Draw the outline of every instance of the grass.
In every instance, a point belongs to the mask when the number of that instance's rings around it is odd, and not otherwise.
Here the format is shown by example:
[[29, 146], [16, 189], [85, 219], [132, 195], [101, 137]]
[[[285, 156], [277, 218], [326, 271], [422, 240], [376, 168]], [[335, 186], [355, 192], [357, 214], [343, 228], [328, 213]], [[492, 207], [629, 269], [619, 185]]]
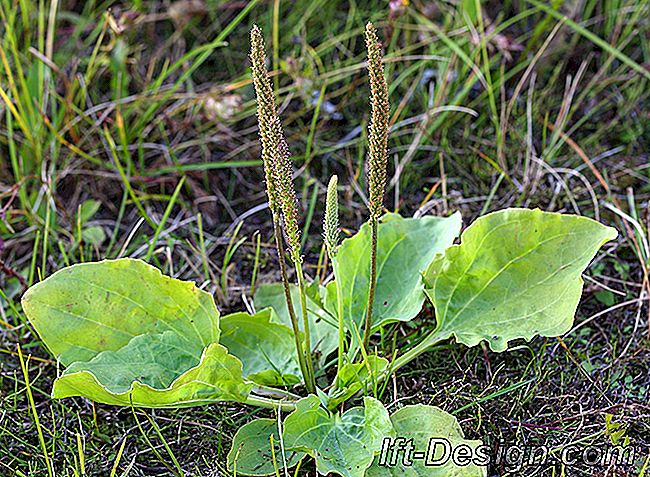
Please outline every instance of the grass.
[[[363, 26], [372, 19], [386, 43], [386, 66], [392, 102], [388, 208], [407, 215], [461, 211], [467, 222], [481, 214], [508, 206], [538, 207], [592, 216], [617, 227], [621, 234], [590, 267], [575, 329], [560, 340], [537, 339], [503, 355], [451, 344], [421, 358], [386, 387], [384, 403], [427, 402], [456, 412], [467, 435], [491, 442], [549, 442], [555, 448], [567, 443], [612, 441], [619, 431], [641, 445], [650, 446], [648, 315], [648, 201], [650, 197], [650, 47], [650, 2], [625, 0], [569, 2], [507, 1], [476, 10], [474, 2], [412, 2], [406, 7], [373, 2], [197, 2], [201, 14], [192, 15], [186, 2], [130, 2], [0, 2], [0, 475], [104, 476], [227, 475], [223, 463], [233, 434], [254, 411], [234, 404], [174, 411], [116, 409], [79, 399], [52, 401], [48, 396], [58, 368], [20, 312], [19, 298], [24, 287], [70, 263], [124, 256], [145, 258], [171, 275], [193, 280], [213, 294], [223, 312], [247, 307], [252, 284], [276, 280], [270, 215], [266, 209], [247, 56], [247, 32], [254, 21], [262, 27], [269, 45], [283, 123], [300, 174], [296, 183], [304, 213], [306, 275], [324, 279], [319, 227], [328, 176], [338, 174], [343, 228], [354, 232], [365, 218], [365, 134], [368, 112], [364, 68]], [[538, 475], [596, 475], [592, 468], [537, 468]], [[406, 324], [397, 343], [378, 342], [389, 350], [417, 337], [418, 327]], [[599, 469], [600, 475], [648, 475], [641, 461], [631, 470]], [[492, 475], [522, 475], [497, 465]], [[430, 309], [420, 319], [433, 320]]]

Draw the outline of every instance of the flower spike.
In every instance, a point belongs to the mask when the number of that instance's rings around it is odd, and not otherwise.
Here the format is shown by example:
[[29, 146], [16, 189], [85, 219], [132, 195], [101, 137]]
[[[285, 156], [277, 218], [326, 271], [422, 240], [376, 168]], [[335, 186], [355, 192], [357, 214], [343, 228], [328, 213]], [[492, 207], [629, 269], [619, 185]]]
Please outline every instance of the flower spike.
[[381, 46], [373, 24], [369, 22], [366, 27], [366, 44], [368, 55], [368, 67], [370, 88], [371, 118], [369, 128], [368, 176], [369, 198], [368, 203], [370, 215], [371, 243], [370, 278], [368, 300], [366, 311], [363, 341], [363, 347], [368, 350], [371, 331], [374, 301], [377, 278], [378, 221], [382, 213], [386, 180], [387, 154], [387, 148], [389, 128], [389, 109], [388, 90], [384, 74], [381, 53]]
[[340, 236], [339, 221], [338, 199], [337, 194], [337, 186], [338, 180], [336, 175], [333, 175], [330, 180], [327, 189], [325, 215], [323, 225], [323, 235], [326, 248], [330, 257], [335, 257], [338, 246]]
[[269, 201], [269, 206], [273, 214], [277, 214], [279, 210], [279, 204], [277, 196], [276, 169], [277, 156], [282, 140], [282, 132], [277, 113], [274, 95], [268, 77], [268, 73], [265, 62], [265, 46], [261, 31], [258, 26], [254, 25], [250, 33], [251, 50], [250, 55], [252, 77], [257, 97], [257, 111], [260, 141], [262, 149], [262, 159], [264, 167], [267, 193]]
[[371, 119], [369, 127], [369, 146], [368, 169], [369, 197], [369, 208], [371, 217], [377, 219], [381, 214], [383, 206], [386, 179], [388, 131], [389, 127], [389, 109], [388, 90], [384, 74], [381, 53], [381, 44], [377, 36], [376, 31], [372, 23], [368, 23], [366, 27], [366, 43], [368, 54], [368, 69], [371, 94], [370, 98], [371, 108]]

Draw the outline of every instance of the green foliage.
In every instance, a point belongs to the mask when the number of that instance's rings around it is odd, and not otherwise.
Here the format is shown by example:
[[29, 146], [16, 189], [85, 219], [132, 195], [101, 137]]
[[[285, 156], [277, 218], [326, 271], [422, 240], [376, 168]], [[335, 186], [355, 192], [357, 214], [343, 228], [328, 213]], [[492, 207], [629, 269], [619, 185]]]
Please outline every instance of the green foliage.
[[247, 401], [252, 385], [243, 380], [241, 362], [219, 344], [211, 344], [205, 350], [198, 363], [188, 357], [183, 347], [187, 345], [174, 332], [166, 332], [162, 335], [145, 334], [135, 338], [120, 351], [100, 353], [92, 361], [73, 363], [63, 375], [54, 382], [53, 397], [62, 398], [73, 396], [83, 396], [98, 402], [115, 405], [143, 407], [187, 407], [225, 401]]
[[65, 365], [78, 361], [87, 361], [104, 351], [116, 351], [127, 345], [132, 338], [147, 333], [162, 333], [168, 330], [175, 332], [188, 343], [197, 344], [202, 348], [219, 340], [219, 313], [210, 294], [198, 289], [193, 283], [179, 281], [165, 276], [157, 269], [140, 260], [123, 259], [73, 265], [61, 270], [29, 289], [22, 299], [23, 308], [34, 327], [52, 353]]
[[[392, 414], [390, 418], [396, 435], [406, 440], [412, 439], [413, 448], [421, 452], [428, 450], [431, 438], [446, 439], [451, 445], [452, 449], [458, 449], [461, 444], [474, 449], [481, 445], [481, 441], [473, 441], [465, 440], [461, 429], [455, 417], [434, 406], [420, 405], [405, 406]], [[406, 467], [400, 457], [396, 465], [392, 466], [381, 465], [377, 458], [365, 474], [368, 477], [483, 477], [487, 475], [485, 468], [478, 467], [472, 463], [463, 467], [455, 465], [451, 459], [441, 465], [427, 465], [425, 460], [412, 460], [412, 465]], [[432, 458], [442, 460], [442, 447], [439, 452], [433, 453]], [[386, 463], [390, 463], [393, 454], [386, 453]]]
[[371, 465], [375, 454], [379, 451], [384, 437], [392, 435], [393, 431], [388, 412], [380, 402], [370, 397], [363, 398], [364, 407], [355, 407], [342, 414], [332, 414], [323, 408], [317, 396], [312, 395], [299, 401], [294, 412], [285, 419], [284, 428], [284, 443], [287, 448], [302, 450], [315, 458], [318, 472], [323, 475], [333, 472], [346, 477], [363, 477], [367, 468]]
[[[126, 255], [148, 246], [152, 264], [162, 263], [161, 245], [173, 243], [191, 256], [193, 240], [182, 240], [191, 225], [159, 235], [168, 225], [155, 214], [169, 202], [169, 175], [201, 177], [204, 187], [221, 180], [230, 169], [250, 180], [247, 167], [260, 165], [254, 146], [232, 158], [232, 141], [213, 141], [213, 126], [206, 121], [207, 93], [221, 103], [230, 97], [246, 99], [231, 118], [218, 119], [247, 145], [253, 136], [251, 87], [243, 76], [242, 30], [234, 25], [256, 21], [274, 29], [272, 69], [291, 73], [274, 75], [274, 93], [292, 115], [286, 123], [294, 147], [307, 141], [299, 182], [314, 183], [314, 198], [325, 173], [350, 169], [361, 176], [362, 168], [353, 162], [357, 147], [362, 157], [364, 133], [341, 142], [341, 138], [360, 124], [357, 113], [368, 101], [359, 94], [360, 46], [356, 25], [361, 18], [385, 18], [372, 2], [342, 12], [338, 2], [305, 2], [304, 8], [276, 1], [272, 14], [264, 2], [248, 2], [242, 11], [209, 3], [209, 14], [196, 16], [189, 28], [167, 22], [164, 3], [154, 21], [156, 35], [142, 35], [138, 23], [146, 9], [139, 0], [130, 8], [104, 12], [104, 2], [72, 2], [73, 12], [62, 2], [3, 2], [3, 49], [9, 61], [2, 66], [3, 144], [3, 213], [0, 229], [9, 262], [14, 257], [30, 285], [55, 264]], [[463, 0], [432, 9], [430, 2], [391, 2], [386, 47], [392, 59], [385, 64], [395, 105], [390, 117], [396, 129], [422, 117], [422, 123], [402, 130], [389, 145], [399, 152], [409, 147], [394, 189], [401, 200], [422, 189], [422, 177], [436, 176], [440, 150], [440, 177], [457, 186], [464, 199], [489, 194], [483, 210], [491, 210], [499, 198], [510, 197], [513, 203], [548, 203], [547, 187], [535, 188], [537, 167], [521, 149], [524, 136], [550, 168], [573, 168], [595, 183], [572, 145], [594, 154], [618, 146], [595, 164], [607, 181], [594, 198], [611, 199], [608, 189], [637, 191], [645, 162], [636, 153], [647, 150], [643, 111], [647, 101], [647, 75], [647, 2], [584, 2], [559, 9], [563, 1], [509, 3], [509, 8], [480, 10], [476, 0]], [[319, 355], [323, 405], [332, 411], [386, 377], [383, 365], [369, 368], [358, 360], [393, 364], [392, 338], [398, 336], [397, 351], [406, 353], [417, 339], [394, 330], [428, 332], [433, 313], [408, 325], [378, 326], [382, 338], [372, 342], [380, 356], [359, 357], [334, 369], [326, 367], [336, 349], [336, 306], [324, 308], [319, 282], [311, 286], [312, 352]], [[173, 375], [197, 364], [207, 346], [197, 351], [183, 340], [182, 353], [154, 359], [136, 373], [131, 365], [102, 375], [101, 364], [125, 352], [165, 354], [164, 347], [182, 338], [164, 326], [162, 332], [139, 330], [116, 348], [99, 347], [75, 361], [52, 349], [67, 371], [54, 390], [57, 397], [75, 370], [90, 366], [103, 384], [117, 392], [141, 382], [173, 382]], [[67, 473], [71, 439], [60, 440], [60, 424], [39, 401], [40, 390], [48, 386], [38, 374], [33, 384], [37, 403], [34, 407], [27, 373], [48, 363], [28, 360], [24, 380], [6, 379], [6, 404], [19, 404], [23, 380], [31, 399], [36, 427], [41, 413], [45, 441], [41, 438], [45, 460], [52, 454], [60, 472]], [[246, 355], [233, 349], [248, 338], [230, 334], [222, 317], [219, 343], [240, 360], [247, 385], [290, 382], [269, 353]], [[567, 174], [567, 192], [553, 195], [554, 208], [591, 210], [581, 185]], [[8, 330], [6, 356], [10, 366], [15, 342], [34, 344], [29, 326], [19, 326], [18, 312], [1, 318]], [[75, 331], [89, 324], [73, 315], [44, 328], [43, 336], [75, 337]], [[10, 436], [6, 446], [29, 459], [22, 471], [38, 474], [38, 453], [28, 438], [16, 448]], [[485, 323], [462, 314], [467, 324], [456, 339], [470, 343], [493, 336], [468, 329]], [[269, 322], [290, 325], [280, 284], [278, 288]], [[0, 293], [4, 313], [22, 289], [13, 277], [5, 279]], [[615, 267], [624, 281], [635, 280], [638, 270], [624, 262], [625, 251], [606, 265]], [[564, 77], [577, 56], [594, 48], [598, 50], [578, 72], [568, 87]], [[148, 224], [159, 225], [152, 239], [149, 227], [141, 227], [122, 242], [121, 232], [135, 223], [133, 204]], [[212, 237], [206, 236], [206, 248], [199, 228], [204, 271], [197, 281], [209, 281]], [[70, 472], [83, 476], [83, 451], [90, 465], [98, 438], [79, 443], [80, 466]], [[223, 192], [238, 213], [241, 183], [231, 179]], [[189, 214], [197, 184], [186, 187], [175, 207]], [[79, 209], [75, 201], [88, 197], [102, 199], [101, 222], [86, 223], [98, 209], [90, 200]], [[122, 449], [140, 451], [131, 434], [118, 452], [111, 475], [120, 473]], [[345, 194], [345, 218], [357, 213], [361, 195]], [[94, 422], [81, 414], [77, 442], [94, 431]], [[629, 174], [608, 174], [620, 148]], [[27, 419], [17, 416], [23, 432], [14, 442], [37, 435]], [[56, 312], [40, 304], [29, 315], [56, 319]], [[218, 208], [209, 217], [219, 224], [229, 219], [230, 209]], [[609, 308], [619, 296], [604, 290], [595, 297]], [[504, 111], [487, 109], [501, 90], [505, 92]], [[158, 41], [171, 31], [167, 44], [174, 55], [159, 55]], [[19, 259], [32, 242], [34, 258], [31, 265]], [[104, 326], [82, 332], [86, 340], [103, 334]], [[55, 404], [52, 415], [68, 416], [67, 406]], [[71, 353], [85, 354], [82, 342], [74, 342]], [[325, 379], [336, 375], [340, 382], [327, 388]], [[120, 309], [101, 320], [110, 326]], [[565, 327], [571, 322], [574, 310], [566, 310]], [[524, 321], [506, 329], [516, 335]], [[74, 293], [85, 294], [84, 285], [78, 283]], [[355, 330], [347, 329], [345, 339], [353, 339]], [[599, 369], [589, 352], [590, 368]], [[166, 153], [163, 161], [156, 157], [159, 149]], [[133, 287], [146, 286], [146, 276]], [[431, 105], [443, 107], [429, 115]], [[176, 262], [174, 270], [189, 270]], [[91, 177], [93, 188], [82, 187]], [[501, 117], [500, 128], [490, 121]], [[341, 179], [341, 193], [349, 183]], [[262, 457], [271, 466], [270, 453]], [[211, 155], [224, 160], [204, 160]], [[477, 111], [480, 117], [462, 113]]]
[[232, 473], [253, 476], [259, 476], [276, 475], [276, 468], [290, 468], [294, 466], [306, 455], [302, 452], [283, 448], [278, 430], [278, 421], [271, 419], [256, 419], [244, 425], [235, 435], [231, 449], [227, 457], [228, 468]]
[[347, 363], [337, 370], [337, 385], [331, 389], [328, 399], [328, 407], [335, 408], [352, 397], [360, 391], [366, 388], [377, 384], [377, 378], [389, 368], [389, 362], [384, 358], [372, 355], [362, 362], [358, 363]]
[[211, 295], [198, 289], [192, 284], [164, 276], [155, 268], [139, 260], [123, 259], [74, 265], [58, 272], [31, 288], [23, 298], [23, 308], [46, 345], [68, 369], [54, 382], [53, 397], [83, 396], [101, 403], [150, 407], [187, 406], [226, 400], [245, 402], [252, 386], [243, 379], [241, 362], [219, 344], [219, 315]]
[[270, 307], [253, 315], [246, 313], [235, 313], [221, 318], [221, 343], [243, 363], [244, 377], [258, 384], [275, 386], [298, 384], [301, 380], [300, 370], [294, 343], [292, 330], [287, 326], [271, 322], [273, 312]]
[[599, 248], [606, 242], [617, 237], [617, 231], [588, 218], [524, 209], [507, 209], [481, 217], [463, 232], [460, 245], [452, 246], [434, 260], [426, 273], [427, 293], [435, 307], [438, 339], [445, 339], [453, 335], [457, 341], [469, 346], [474, 346], [484, 339], [494, 351], [506, 351], [509, 341], [518, 338], [530, 339], [534, 336], [559, 336], [569, 330], [582, 293], [582, 274]]
[[[460, 231], [461, 219], [459, 213], [447, 218], [433, 217], [424, 217], [420, 219], [407, 219], [395, 214], [386, 214], [379, 225], [379, 234], [377, 260], [378, 277], [375, 293], [373, 327], [375, 329], [389, 322], [411, 320], [418, 314], [425, 299], [424, 288], [420, 273], [426, 270], [432, 259], [451, 245]], [[356, 235], [343, 241], [337, 252], [338, 272], [336, 279], [340, 280], [343, 293], [343, 313], [346, 325], [351, 329], [360, 329], [364, 319], [368, 297], [371, 245], [369, 225], [365, 223]], [[326, 308], [335, 314], [337, 296], [335, 283], [330, 283], [327, 288]]]
[[[235, 474], [273, 475], [296, 464], [307, 455], [315, 459], [318, 473], [354, 477], [455, 475], [461, 477], [485, 477], [483, 464], [458, 467], [453, 462], [431, 469], [424, 465], [386, 467], [376, 460], [385, 438], [398, 435], [423, 450], [434, 437], [477, 448], [479, 441], [466, 441], [454, 417], [432, 406], [407, 406], [391, 416], [378, 399], [380, 384], [391, 374], [440, 341], [452, 338], [470, 347], [486, 340], [493, 351], [505, 351], [512, 339], [559, 336], [570, 328], [582, 291], [582, 273], [604, 243], [617, 237], [616, 231], [587, 218], [523, 209], [509, 209], [484, 216], [466, 229], [459, 245], [453, 245], [462, 225], [460, 216], [409, 218], [383, 213], [390, 111], [380, 44], [372, 23], [366, 29], [372, 112], [369, 133], [368, 171], [370, 219], [355, 236], [340, 243], [335, 176], [329, 185], [324, 230], [327, 250], [335, 277], [329, 284], [307, 284], [302, 265], [299, 218], [288, 146], [284, 137], [267, 68], [262, 32], [255, 26], [251, 33], [252, 76], [257, 98], [260, 139], [282, 283], [259, 286], [254, 301], [259, 313], [234, 313], [221, 319], [212, 296], [189, 283], [166, 277], [144, 261], [125, 259], [76, 265], [60, 271], [30, 289], [23, 298], [23, 310], [52, 353], [68, 368], [54, 384], [53, 397], [83, 396], [105, 404], [150, 407], [181, 407], [225, 401], [238, 401], [291, 412], [284, 420], [257, 419], [239, 429], [228, 457], [228, 466]], [[428, 295], [435, 310], [436, 324], [418, 344], [402, 346], [402, 355], [370, 351], [370, 335], [377, 330], [398, 338], [391, 323], [416, 319]], [[462, 4], [466, 19], [484, 28], [479, 2]], [[78, 229], [97, 209], [91, 204], [79, 210]], [[290, 284], [285, 259], [293, 261], [297, 285]], [[362, 394], [364, 405], [341, 410], [342, 405]], [[308, 391], [305, 398], [286, 390], [288, 386]], [[337, 377], [328, 388], [322, 386], [329, 371]], [[164, 223], [182, 184], [177, 189], [160, 224]], [[497, 117], [492, 88], [489, 89], [493, 116]], [[457, 47], [455, 51], [466, 63], [470, 58]], [[336, 370], [328, 357], [337, 350]], [[225, 262], [237, 246], [232, 239]], [[481, 45], [485, 63], [489, 65], [486, 46]], [[113, 86], [119, 93], [127, 84]], [[492, 84], [488, 68], [485, 80]]]
[[[312, 352], [320, 354], [323, 360], [337, 348], [337, 330], [335, 320], [314, 298], [308, 294], [306, 298], [310, 324], [310, 330], [313, 344]], [[290, 327], [291, 323], [286, 303], [282, 284], [261, 284], [255, 293], [254, 302], [257, 309], [272, 308], [275, 312], [271, 319], [272, 320]], [[293, 300], [294, 311], [299, 314], [299, 289], [293, 284], [290, 289]], [[302, 322], [298, 327], [303, 331]]]

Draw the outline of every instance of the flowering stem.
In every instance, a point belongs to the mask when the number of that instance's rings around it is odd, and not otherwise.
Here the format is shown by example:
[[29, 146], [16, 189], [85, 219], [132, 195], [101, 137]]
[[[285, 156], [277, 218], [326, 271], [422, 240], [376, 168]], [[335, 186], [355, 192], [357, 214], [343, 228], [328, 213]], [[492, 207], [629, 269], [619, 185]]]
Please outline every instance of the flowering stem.
[[[307, 312], [304, 279], [301, 266], [300, 245], [300, 233], [298, 227], [298, 213], [293, 184], [289, 149], [286, 143], [278, 115], [273, 91], [265, 63], [265, 46], [260, 29], [255, 24], [251, 31], [251, 50], [250, 54], [252, 78], [256, 92], [259, 132], [268, 198], [273, 220], [275, 242], [279, 257], [281, 276], [289, 315], [292, 326], [299, 363], [308, 392], [315, 392], [315, 382], [311, 354], [310, 337]], [[286, 253], [282, 234], [283, 228], [286, 233], [290, 250], [290, 258], [295, 264], [298, 277], [301, 304], [303, 315], [306, 352], [302, 345], [297, 317], [294, 309], [286, 267]]]
[[338, 364], [337, 371], [340, 372], [344, 363], [345, 332], [345, 327], [343, 313], [343, 292], [341, 282], [341, 280], [337, 278], [340, 276], [338, 270], [338, 262], [336, 257], [331, 257], [331, 263], [335, 278], [337, 297], [338, 334], [338, 358], [337, 362]]
[[304, 276], [301, 263], [299, 261], [295, 261], [295, 265], [298, 283], [303, 321], [303, 327], [305, 339], [305, 352], [304, 357], [307, 374], [305, 381], [306, 388], [309, 393], [315, 393], [316, 391], [315, 376], [311, 354], [311, 347], [310, 330], [307, 306], [305, 284]]
[[286, 400], [291, 401], [299, 401], [302, 397], [298, 395], [282, 389], [276, 388], [271, 386], [259, 385], [255, 385], [252, 389], [252, 393], [258, 396], [263, 397], [273, 398]]
[[377, 276], [377, 269], [376, 265], [377, 257], [378, 229], [378, 222], [377, 218], [373, 217], [370, 219], [371, 241], [370, 276], [367, 310], [365, 320], [364, 334], [363, 341], [363, 346], [366, 351], [368, 350], [371, 332], [373, 311]]
[[286, 266], [286, 255], [281, 228], [280, 218], [277, 214], [273, 214], [274, 234], [276, 248], [278, 252], [280, 272], [288, 311], [292, 327], [299, 364], [305, 383], [310, 383], [309, 371], [305, 361], [305, 354], [300, 337], [299, 325], [293, 304]]

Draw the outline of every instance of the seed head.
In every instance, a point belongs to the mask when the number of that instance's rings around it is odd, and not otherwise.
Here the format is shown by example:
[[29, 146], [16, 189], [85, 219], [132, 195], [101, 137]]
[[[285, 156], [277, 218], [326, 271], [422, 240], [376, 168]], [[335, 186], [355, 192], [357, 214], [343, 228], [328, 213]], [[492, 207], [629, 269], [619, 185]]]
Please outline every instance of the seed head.
[[279, 211], [279, 206], [275, 181], [276, 160], [282, 139], [282, 129], [278, 118], [274, 95], [269, 79], [265, 61], [265, 46], [261, 31], [258, 26], [254, 25], [250, 34], [251, 49], [250, 54], [252, 77], [257, 99], [257, 110], [260, 142], [262, 150], [261, 154], [264, 167], [267, 193], [271, 211], [276, 215]]
[[252, 76], [257, 98], [257, 109], [260, 138], [269, 206], [273, 214], [282, 216], [284, 228], [292, 259], [296, 262], [301, 261], [300, 250], [300, 232], [298, 224], [299, 217], [296, 197], [292, 179], [292, 167], [289, 150], [284, 136], [266, 66], [265, 46], [261, 31], [255, 24], [251, 31], [251, 51], [250, 55]]
[[339, 216], [337, 192], [337, 176], [333, 175], [330, 180], [327, 189], [325, 215], [323, 225], [323, 236], [327, 251], [330, 257], [336, 256], [339, 240], [340, 231], [339, 226]]
[[298, 263], [302, 262], [302, 257], [300, 253], [300, 237], [298, 205], [293, 182], [293, 169], [290, 157], [290, 152], [286, 142], [283, 137], [280, 142], [276, 165], [276, 174], [275, 178], [281, 207], [285, 232], [292, 259], [294, 263]]
[[372, 218], [380, 218], [383, 206], [386, 177], [389, 110], [388, 90], [384, 74], [381, 53], [381, 46], [374, 27], [371, 22], [366, 25], [366, 43], [368, 55], [368, 67], [370, 88], [371, 118], [369, 130], [368, 176], [369, 192], [369, 209]]

